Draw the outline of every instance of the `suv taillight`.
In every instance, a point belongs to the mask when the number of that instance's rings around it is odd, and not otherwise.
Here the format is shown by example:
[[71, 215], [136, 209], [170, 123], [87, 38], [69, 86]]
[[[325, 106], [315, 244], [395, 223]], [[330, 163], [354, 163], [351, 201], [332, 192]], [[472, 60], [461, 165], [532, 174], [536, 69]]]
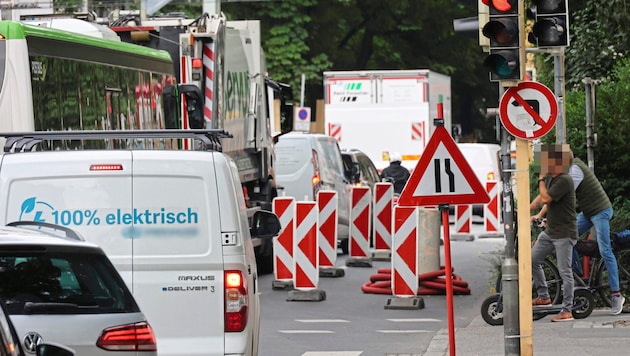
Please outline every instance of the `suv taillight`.
[[155, 336], [151, 327], [146, 321], [132, 324], [108, 328], [103, 331], [96, 344], [101, 348], [110, 351], [157, 351], [157, 346]]
[[225, 280], [225, 319], [224, 332], [240, 332], [244, 330], [247, 324], [248, 308], [248, 298], [246, 282], [242, 272], [237, 270], [227, 270], [224, 272]]

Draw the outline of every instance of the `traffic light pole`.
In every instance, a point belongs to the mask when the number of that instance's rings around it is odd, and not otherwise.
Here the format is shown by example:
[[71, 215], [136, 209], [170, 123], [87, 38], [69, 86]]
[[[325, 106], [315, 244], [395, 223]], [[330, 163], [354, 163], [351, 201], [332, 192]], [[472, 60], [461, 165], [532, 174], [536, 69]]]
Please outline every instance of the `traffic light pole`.
[[[510, 151], [509, 134], [503, 126], [501, 126], [501, 157], [503, 188], [502, 198], [503, 198], [502, 210], [506, 242], [503, 262], [501, 267], [502, 277], [501, 283], [502, 287], [501, 291], [503, 304], [504, 326], [504, 351], [505, 355], [520, 355], [520, 332], [519, 309], [518, 264], [515, 255], [514, 212], [514, 208], [513, 204], [514, 198], [511, 183], [511, 177], [512, 173]], [[499, 97], [503, 96], [504, 88], [499, 85]]]
[[560, 48], [559, 52], [554, 54], [554, 93], [555, 93], [558, 105], [558, 113], [556, 123], [556, 144], [562, 144], [566, 143], [566, 126], [564, 116], [565, 118], [564, 91], [564, 48]]
[[563, 46], [558, 48], [527, 48], [526, 53], [543, 53], [552, 54], [554, 59], [554, 92], [558, 106], [558, 113], [556, 121], [556, 144], [562, 144], [566, 143], [566, 129], [565, 116], [564, 93], [565, 92], [564, 85], [564, 59], [565, 55]]

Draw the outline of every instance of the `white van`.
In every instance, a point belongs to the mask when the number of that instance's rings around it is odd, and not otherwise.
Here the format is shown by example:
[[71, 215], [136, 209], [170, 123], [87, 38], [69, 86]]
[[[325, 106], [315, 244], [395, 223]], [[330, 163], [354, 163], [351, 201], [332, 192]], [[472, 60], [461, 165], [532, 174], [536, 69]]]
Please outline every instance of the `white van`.
[[[502, 187], [500, 183], [502, 179], [500, 161], [500, 145], [487, 143], [457, 143], [458, 147], [476, 175], [482, 186], [485, 188], [488, 181], [499, 181], [499, 188]], [[472, 214], [473, 212], [473, 222], [483, 223], [483, 205], [473, 205]]]
[[[101, 246], [120, 273], [155, 331], [159, 355], [257, 355], [260, 320], [260, 309], [256, 263], [250, 235], [276, 235], [281, 225], [274, 214], [264, 211], [255, 213], [250, 233], [244, 199], [236, 165], [228, 156], [216, 151], [150, 150], [133, 149], [117, 150], [77, 150], [18, 152], [23, 148], [13, 146], [13, 151], [0, 156], [0, 223], [5, 224], [15, 221], [42, 221], [70, 227], [80, 232], [87, 240]], [[167, 137], [200, 139], [210, 146], [219, 142], [211, 130], [165, 130], [161, 131], [92, 131], [31, 133], [23, 141], [18, 137], [8, 138], [29, 150], [29, 143], [71, 136], [73, 140], [108, 139], [137, 144], [135, 137]]]
[[351, 202], [351, 184], [352, 176], [360, 174], [358, 165], [353, 166], [348, 169], [344, 168], [341, 152], [336, 139], [328, 135], [292, 132], [281, 136], [275, 146], [276, 161], [275, 174], [280, 196], [284, 195], [293, 197], [298, 201], [304, 200], [315, 201], [318, 190], [336, 190], [338, 199], [338, 237], [343, 253], [348, 253], [349, 219]]

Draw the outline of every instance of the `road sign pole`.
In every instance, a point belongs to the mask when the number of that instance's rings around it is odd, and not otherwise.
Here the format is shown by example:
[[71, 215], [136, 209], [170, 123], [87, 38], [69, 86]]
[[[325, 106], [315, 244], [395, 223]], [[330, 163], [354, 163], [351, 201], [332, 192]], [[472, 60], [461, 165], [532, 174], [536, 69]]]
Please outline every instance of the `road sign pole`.
[[524, 238], [518, 239], [518, 279], [519, 301], [520, 343], [521, 351], [519, 355], [525, 356], [533, 354], [533, 339], [532, 335], [533, 327], [531, 297], [532, 299], [532, 291], [531, 238], [529, 209], [530, 201], [529, 170], [529, 145], [527, 140], [516, 138], [516, 173], [518, 190], [517, 191], [517, 211], [522, 212], [517, 216], [518, 224], [518, 234]]
[[455, 339], [454, 316], [453, 307], [452, 268], [451, 260], [450, 243], [449, 218], [449, 204], [441, 204], [438, 206], [442, 216], [442, 224], [444, 228], [444, 244], [445, 266], [446, 288], [447, 311], [448, 323], [449, 345], [449, 351], [451, 356], [456, 356], [455, 348], [456, 344]]
[[506, 356], [515, 356], [520, 355], [520, 340], [518, 282], [518, 264], [515, 257], [514, 210], [514, 198], [511, 183], [511, 170], [510, 147], [508, 139], [508, 132], [501, 126], [501, 155], [503, 190], [502, 196], [503, 198], [502, 210], [504, 226], [504, 231], [506, 242], [504, 254], [505, 258], [501, 267], [502, 277], [503, 308], [504, 314], [504, 351]]

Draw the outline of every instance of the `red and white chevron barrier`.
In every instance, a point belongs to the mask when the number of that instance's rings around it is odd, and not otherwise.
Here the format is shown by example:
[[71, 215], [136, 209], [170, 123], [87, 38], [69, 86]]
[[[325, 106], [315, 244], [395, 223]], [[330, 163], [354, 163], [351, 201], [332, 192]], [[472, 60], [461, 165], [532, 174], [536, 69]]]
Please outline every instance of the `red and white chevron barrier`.
[[369, 251], [369, 240], [371, 209], [370, 205], [371, 201], [370, 189], [367, 187], [352, 187], [351, 192], [350, 228], [350, 236], [349, 253], [351, 258], [367, 258]]
[[412, 297], [417, 295], [419, 284], [417, 268], [418, 266], [418, 230], [417, 226], [418, 222], [418, 212], [416, 207], [408, 207], [396, 206], [394, 209], [394, 229], [392, 259], [392, 292], [395, 297]]
[[296, 204], [296, 211], [295, 220], [296, 226], [294, 244], [294, 268], [293, 281], [295, 289], [304, 291], [316, 289], [319, 281], [319, 272], [318, 215], [318, 211], [316, 202], [310, 201], [298, 201]]
[[338, 199], [336, 191], [319, 191], [317, 195], [317, 201], [319, 216], [319, 267], [334, 267], [337, 256], [337, 221]]
[[471, 229], [472, 217], [472, 205], [455, 205], [455, 229], [456, 233], [470, 233]]
[[486, 190], [490, 198], [490, 202], [486, 204], [484, 208], [484, 227], [487, 232], [498, 232], [499, 224], [500, 203], [499, 194], [499, 181], [487, 181], [486, 184]]
[[274, 276], [276, 280], [283, 281], [291, 281], [293, 278], [293, 246], [295, 230], [295, 199], [292, 197], [275, 197], [272, 203], [272, 210], [279, 218], [282, 228], [278, 236], [273, 238], [274, 268]]
[[392, 221], [393, 199], [393, 183], [376, 183], [374, 187], [374, 219], [373, 228], [374, 246], [375, 250], [391, 250], [392, 232]]

